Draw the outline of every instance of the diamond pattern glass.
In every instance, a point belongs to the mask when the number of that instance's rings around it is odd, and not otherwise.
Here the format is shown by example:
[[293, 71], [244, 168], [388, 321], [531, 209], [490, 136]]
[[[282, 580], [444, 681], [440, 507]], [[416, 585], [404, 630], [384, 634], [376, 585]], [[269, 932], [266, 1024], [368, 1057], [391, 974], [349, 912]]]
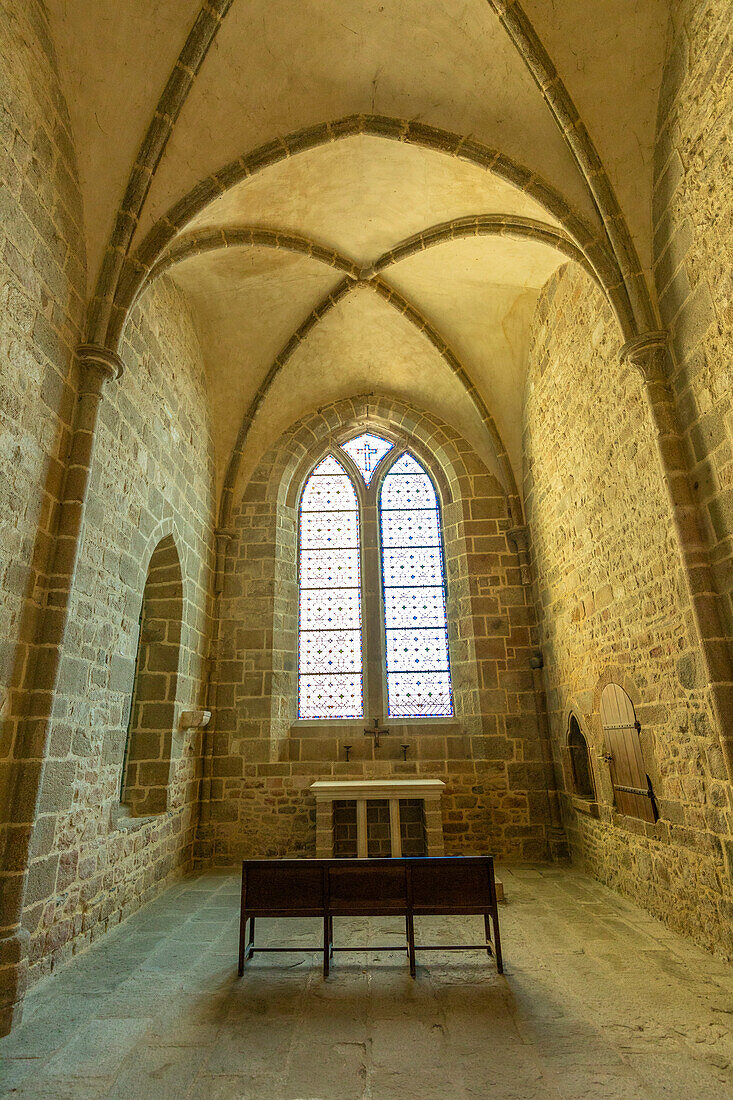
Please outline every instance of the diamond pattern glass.
[[345, 470], [332, 454], [320, 462], [307, 480], [301, 499], [299, 561], [299, 717], [307, 719], [334, 719], [357, 718], [363, 716], [359, 530], [358, 504], [354, 486]]
[[359, 584], [359, 550], [331, 549], [312, 549], [304, 548], [301, 553], [301, 590], [319, 588], [329, 589], [356, 588]]
[[391, 467], [388, 475], [384, 480], [381, 492], [381, 510], [406, 509], [426, 509], [434, 511], [437, 509], [437, 501], [433, 485], [429, 477], [416, 460], [409, 453], [405, 453]]
[[384, 512], [382, 522], [382, 538], [384, 546], [440, 546], [439, 524], [437, 511], [421, 510], [409, 511], [392, 511]]
[[359, 718], [363, 716], [362, 693], [362, 677], [360, 673], [356, 675], [341, 674], [331, 675], [300, 675], [299, 682], [301, 705], [299, 714], [301, 718], [312, 719], [336, 719]]
[[437, 671], [448, 671], [448, 663], [444, 629], [419, 628], [415, 630], [405, 629], [392, 629], [387, 632], [387, 666], [394, 671], [405, 672], [426, 669]]
[[385, 590], [385, 623], [387, 630], [391, 627], [399, 628], [443, 626], [445, 619], [445, 606], [442, 593], [438, 588], [416, 589], [394, 587]]
[[332, 512], [306, 512], [301, 514], [300, 546], [315, 549], [358, 545], [358, 514], [354, 511]]
[[380, 495], [382, 566], [385, 612], [388, 712], [389, 717], [450, 717], [453, 713], [447, 630], [444, 565], [440, 535], [440, 514], [437, 496], [431, 480], [414, 456], [406, 452], [393, 464], [382, 484]]
[[335, 592], [327, 590], [315, 590], [302, 593], [300, 604], [300, 631], [315, 630], [350, 629], [359, 630], [361, 619], [360, 594], [358, 590], [340, 590]]
[[300, 631], [300, 668], [302, 674], [349, 673], [359, 672], [361, 665], [361, 648], [357, 630], [336, 630]]
[[442, 553], [440, 547], [418, 548], [392, 545], [383, 547], [383, 571], [385, 588], [396, 586], [438, 586], [442, 584], [443, 577], [442, 568]]
[[386, 440], [371, 433], [363, 433], [342, 445], [342, 449], [350, 456], [361, 473], [366, 485], [370, 484], [373, 473], [380, 461], [394, 445]]
[[452, 704], [450, 675], [448, 671], [429, 674], [395, 672], [388, 674], [389, 686], [389, 712], [391, 716], [420, 717], [452, 716], [453, 711]]

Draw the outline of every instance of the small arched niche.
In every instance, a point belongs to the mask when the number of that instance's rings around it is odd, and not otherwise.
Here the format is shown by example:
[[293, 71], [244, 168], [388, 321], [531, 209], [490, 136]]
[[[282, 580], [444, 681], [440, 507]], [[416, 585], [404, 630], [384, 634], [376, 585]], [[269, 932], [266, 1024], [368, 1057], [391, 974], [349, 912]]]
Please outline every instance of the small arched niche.
[[172, 741], [175, 717], [183, 606], [182, 575], [179, 557], [173, 536], [169, 534], [158, 543], [150, 559], [142, 600], [137, 655], [121, 783], [120, 802], [134, 818], [164, 813], [168, 806]]
[[595, 789], [587, 742], [575, 715], [571, 714], [569, 724], [567, 741], [573, 787], [573, 793], [579, 798], [590, 801], [595, 800]]

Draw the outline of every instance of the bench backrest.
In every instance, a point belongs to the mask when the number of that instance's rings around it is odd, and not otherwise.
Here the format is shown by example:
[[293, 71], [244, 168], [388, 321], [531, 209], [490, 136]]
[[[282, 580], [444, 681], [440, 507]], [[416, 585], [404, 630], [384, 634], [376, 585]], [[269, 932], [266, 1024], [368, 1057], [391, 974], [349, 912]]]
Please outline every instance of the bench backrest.
[[243, 864], [244, 905], [248, 913], [275, 916], [321, 916], [327, 911], [336, 914], [403, 914], [411, 910], [416, 913], [483, 913], [496, 905], [492, 857], [419, 857], [414, 858], [347, 860], [246, 860]]
[[361, 866], [355, 867], [351, 861], [342, 861], [328, 868], [328, 883], [329, 909], [336, 914], [346, 914], [353, 913], [367, 915], [370, 911], [377, 915], [385, 915], [389, 913], [405, 913], [408, 902], [408, 881], [404, 859], [378, 861], [378, 865], [369, 866], [369, 861], [363, 861]]
[[478, 913], [488, 911], [495, 903], [495, 891], [493, 869], [493, 861], [488, 857], [437, 857], [433, 859], [415, 860], [411, 869], [412, 907], [414, 912], [451, 913]]
[[243, 862], [244, 903], [248, 912], [266, 915], [321, 916], [324, 910], [324, 869], [321, 861], [299, 860], [258, 860]]

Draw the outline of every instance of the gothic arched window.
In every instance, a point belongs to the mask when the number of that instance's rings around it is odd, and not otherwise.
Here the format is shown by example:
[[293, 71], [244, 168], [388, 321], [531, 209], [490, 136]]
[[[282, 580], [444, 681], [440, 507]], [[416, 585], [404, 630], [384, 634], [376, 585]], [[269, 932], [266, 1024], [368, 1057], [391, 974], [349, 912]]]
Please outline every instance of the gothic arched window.
[[582, 799], [591, 800], [595, 799], [595, 792], [587, 743], [578, 721], [574, 714], [570, 716], [568, 735], [568, 745], [574, 790], [575, 794]]
[[385, 621], [388, 716], [395, 717], [450, 716], [452, 711], [443, 556], [438, 499], [432, 482], [424, 469], [410, 453], [404, 453], [392, 466], [382, 482], [380, 499], [382, 571]]
[[334, 456], [328, 455], [315, 468], [306, 483], [301, 499], [299, 557], [299, 718], [354, 718], [363, 715], [362, 686], [361, 586], [359, 514], [357, 498], [351, 478]]
[[449, 717], [453, 715], [446, 609], [446, 594], [440, 508], [437, 492], [427, 471], [413, 454], [384, 438], [365, 431], [321, 459], [304, 484], [300, 508], [299, 573], [299, 662], [298, 717], [306, 719], [343, 719], [385, 716], [396, 719]]

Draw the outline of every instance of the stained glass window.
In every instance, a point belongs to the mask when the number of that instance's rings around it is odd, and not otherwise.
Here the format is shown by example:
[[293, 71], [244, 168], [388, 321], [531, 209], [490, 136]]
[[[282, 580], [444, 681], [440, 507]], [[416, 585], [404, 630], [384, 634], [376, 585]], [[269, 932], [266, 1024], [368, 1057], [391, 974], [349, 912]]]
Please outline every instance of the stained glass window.
[[380, 496], [383, 588], [384, 593], [388, 711], [390, 717], [449, 717], [453, 715], [446, 615], [445, 582], [438, 499], [431, 480], [423, 468], [411, 454], [405, 453], [395, 462], [383, 480]]
[[313, 471], [303, 490], [300, 509], [299, 590], [299, 718], [334, 719], [357, 718], [363, 716], [359, 518], [357, 498], [351, 479], [336, 458], [329, 454]]
[[350, 456], [360, 471], [367, 486], [370, 484], [372, 476], [378, 464], [392, 447], [392, 443], [371, 433], [363, 433], [342, 445], [342, 449]]

